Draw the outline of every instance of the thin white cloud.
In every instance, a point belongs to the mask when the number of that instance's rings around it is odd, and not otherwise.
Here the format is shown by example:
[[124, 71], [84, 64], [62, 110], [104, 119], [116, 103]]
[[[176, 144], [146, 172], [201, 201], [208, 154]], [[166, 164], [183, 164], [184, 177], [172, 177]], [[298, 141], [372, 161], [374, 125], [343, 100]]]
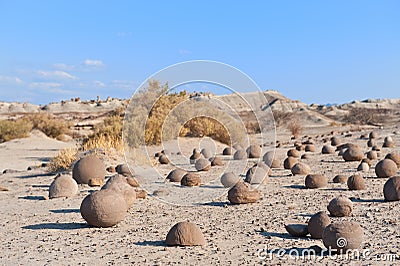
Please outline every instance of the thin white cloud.
[[36, 89], [51, 89], [58, 88], [64, 86], [60, 83], [56, 82], [33, 82], [29, 84], [29, 87]]
[[103, 82], [96, 80], [92, 82], [94, 83], [93, 84], [98, 87], [105, 87], [106, 86]]
[[44, 71], [40, 70], [36, 72], [41, 76], [41, 77], [53, 79], [69, 79], [74, 80], [78, 79], [77, 77], [70, 74], [64, 71], [59, 70], [53, 71]]
[[62, 63], [57, 63], [53, 64], [53, 66], [54, 68], [62, 70], [67, 71], [75, 70], [76, 68], [76, 66], [72, 65], [70, 65]]
[[135, 89], [135, 82], [127, 80], [113, 80], [111, 83], [112, 86], [117, 88], [128, 89]]
[[118, 32], [117, 35], [117, 37], [128, 37], [132, 35], [132, 32]]
[[0, 75], [0, 82], [10, 83], [19, 84], [23, 84], [24, 82], [18, 77], [6, 76]]
[[101, 60], [97, 60], [87, 59], [84, 61], [84, 65], [86, 66], [95, 67], [103, 67], [105, 65]]

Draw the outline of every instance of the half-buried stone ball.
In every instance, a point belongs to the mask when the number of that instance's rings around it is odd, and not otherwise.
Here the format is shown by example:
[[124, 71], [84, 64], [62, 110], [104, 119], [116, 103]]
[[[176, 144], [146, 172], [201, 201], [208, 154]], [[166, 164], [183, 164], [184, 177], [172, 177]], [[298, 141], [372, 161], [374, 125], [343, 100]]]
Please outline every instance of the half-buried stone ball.
[[369, 133], [369, 138], [371, 139], [375, 139], [379, 136], [378, 135], [376, 132], [372, 131]]
[[206, 171], [210, 170], [211, 166], [211, 162], [208, 160], [203, 158], [199, 158], [201, 159], [196, 160], [195, 165], [196, 170], [199, 171]]
[[118, 174], [109, 178], [105, 185], [100, 189], [104, 190], [108, 189], [113, 190], [122, 195], [125, 201], [128, 208], [129, 208], [133, 205], [136, 200], [137, 196], [136, 193], [135, 188], [128, 184], [126, 177]]
[[370, 169], [369, 164], [365, 162], [362, 162], [358, 165], [357, 170], [357, 171], [366, 172], [368, 172]]
[[328, 145], [324, 145], [322, 148], [322, 154], [334, 154], [336, 150], [335, 147]]
[[336, 175], [333, 179], [333, 183], [347, 183], [348, 177], [347, 175], [339, 174], [340, 175]]
[[105, 182], [105, 178], [106, 172], [104, 163], [97, 157], [93, 155], [89, 155], [78, 160], [75, 164], [73, 168], [73, 172], [72, 176], [78, 184], [98, 183], [100, 187]]
[[299, 158], [300, 156], [300, 152], [298, 150], [294, 149], [290, 149], [291, 150], [288, 150], [287, 155], [288, 157], [292, 156], [291, 157]]
[[212, 151], [206, 148], [204, 148], [201, 150], [201, 154], [205, 157], [203, 158], [207, 158], [207, 159], [212, 157], [214, 154], [211, 152]]
[[51, 184], [49, 188], [49, 198], [70, 197], [76, 195], [78, 191], [78, 187], [77, 183], [71, 176], [67, 175], [60, 175], [55, 178]]
[[369, 151], [366, 153], [368, 159], [372, 160], [376, 160], [377, 158], [377, 152], [373, 150]]
[[382, 178], [390, 177], [396, 175], [397, 171], [397, 167], [396, 163], [392, 160], [388, 159], [384, 159], [380, 161], [379, 161], [375, 167], [375, 172], [377, 176], [377, 177]]
[[347, 251], [348, 250], [357, 250], [360, 246], [363, 240], [363, 231], [361, 227], [358, 223], [351, 221], [339, 221], [331, 224], [326, 227], [323, 232], [322, 238], [324, 246], [329, 249], [334, 250], [339, 254]]
[[394, 147], [395, 145], [393, 139], [389, 136], [387, 137], [385, 137], [383, 145], [383, 147], [388, 148]]
[[366, 188], [364, 177], [358, 174], [353, 174], [355, 175], [350, 176], [347, 181], [347, 185], [349, 190], [365, 190]]
[[228, 147], [224, 148], [224, 149], [222, 153], [224, 155], [232, 155], [233, 153], [233, 149], [231, 147]]
[[247, 182], [240, 181], [228, 191], [228, 200], [233, 204], [242, 204], [253, 203], [258, 202], [261, 196], [260, 192], [256, 189], [255, 188], [251, 188], [250, 184], [246, 183]]
[[326, 226], [327, 227], [331, 222], [329, 216], [327, 215], [325, 211], [320, 211], [312, 216], [309, 220], [308, 225], [308, 230], [312, 238], [318, 239], [322, 239], [322, 234]]
[[398, 168], [400, 168], [400, 154], [398, 153], [393, 152], [388, 154], [385, 157], [385, 159], [389, 159], [395, 162]]
[[132, 172], [127, 164], [120, 164], [116, 166], [116, 171], [117, 173], [122, 175], [125, 176], [132, 176], [134, 172], [132, 174]]
[[266, 184], [268, 180], [268, 174], [265, 170], [264, 168], [255, 166], [249, 169], [246, 174], [245, 182], [252, 184]]
[[298, 164], [298, 159], [293, 157], [287, 157], [284, 161], [284, 169], [291, 169], [297, 162]]
[[326, 187], [328, 183], [328, 178], [321, 174], [310, 174], [306, 176], [305, 180], [305, 184], [306, 188], [313, 189]]
[[226, 188], [232, 187], [237, 184], [240, 180], [241, 179], [232, 172], [226, 172], [228, 173], [224, 173], [221, 177], [221, 181], [222, 185]]
[[400, 199], [400, 176], [394, 176], [390, 178], [389, 178], [386, 182], [383, 189], [385, 201], [399, 201]]
[[166, 178], [167, 179], [171, 182], [181, 182], [181, 181], [183, 177], [186, 173], [187, 172], [181, 169], [175, 169], [171, 171], [170, 172]]
[[202, 157], [201, 153], [195, 149], [194, 148], [193, 153], [189, 159], [190, 159], [190, 163], [193, 164], [197, 161], [196, 160]]
[[271, 168], [280, 168], [281, 164], [281, 162], [277, 159], [274, 151], [267, 151], [263, 156], [263, 160], [265, 164]]
[[246, 150], [246, 151], [248, 158], [260, 158], [261, 156], [262, 150], [260, 146], [258, 145], [250, 145]]
[[339, 217], [350, 216], [351, 213], [353, 209], [353, 204], [351, 200], [346, 197], [342, 196], [339, 196], [339, 197], [332, 199], [327, 207], [328, 210], [333, 217]]
[[305, 147], [305, 151], [308, 152], [315, 152], [316, 150], [315, 146], [312, 144], [307, 144]]
[[211, 166], [223, 166], [223, 162], [221, 158], [219, 157], [212, 157], [214, 158], [210, 158]]
[[331, 138], [331, 145], [333, 146], [337, 146], [341, 144], [341, 142], [339, 138], [335, 136]]
[[308, 226], [305, 224], [289, 224], [285, 225], [285, 228], [290, 235], [296, 237], [304, 237], [309, 233], [308, 230]]
[[169, 164], [170, 162], [170, 161], [167, 156], [168, 155], [162, 154], [159, 158], [159, 163], [162, 164]]
[[247, 154], [245, 150], [237, 150], [234, 154], [234, 160], [242, 160], [247, 159]]
[[291, 171], [293, 175], [307, 175], [309, 174], [311, 170], [309, 166], [307, 164], [299, 162], [300, 163], [296, 163], [292, 168]]
[[115, 225], [124, 219], [128, 209], [128, 207], [124, 198], [121, 194], [114, 190], [110, 189], [105, 189], [96, 191], [89, 195], [85, 197], [81, 204], [80, 209], [81, 214], [84, 219], [89, 224], [96, 227], [110, 227]]
[[171, 228], [166, 237], [166, 246], [198, 246], [205, 245], [206, 243], [205, 239], [202, 233], [198, 227], [194, 223], [188, 222], [181, 222], [176, 224]]
[[184, 186], [200, 186], [201, 182], [201, 176], [197, 174], [191, 172], [184, 175], [181, 180], [181, 185]]

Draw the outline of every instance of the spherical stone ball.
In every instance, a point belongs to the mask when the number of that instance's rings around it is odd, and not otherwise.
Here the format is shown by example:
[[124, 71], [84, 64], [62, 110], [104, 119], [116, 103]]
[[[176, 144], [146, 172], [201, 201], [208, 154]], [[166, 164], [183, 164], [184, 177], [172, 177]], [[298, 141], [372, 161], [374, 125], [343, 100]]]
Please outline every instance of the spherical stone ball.
[[224, 187], [227, 188], [234, 187], [232, 186], [236, 185], [240, 180], [241, 179], [232, 172], [226, 172], [228, 173], [224, 173], [221, 177], [221, 182]]
[[318, 239], [322, 239], [322, 234], [326, 226], [328, 226], [331, 222], [329, 217], [326, 213], [325, 211], [320, 211], [312, 216], [309, 220], [308, 223], [308, 230], [312, 238]]
[[190, 159], [190, 163], [193, 164], [194, 164], [196, 160], [201, 158], [202, 156], [200, 152], [194, 152], [189, 159]]
[[259, 167], [263, 168], [268, 175], [270, 175], [272, 172], [271, 168], [265, 163], [262, 161], [257, 162], [254, 166], [253, 164], [253, 167]]
[[93, 155], [89, 155], [80, 159], [74, 164], [72, 177], [75, 179], [78, 184], [89, 184], [89, 181], [93, 179], [100, 180], [102, 181], [102, 184], [104, 184], [105, 176], [106, 175], [105, 166], [103, 162], [97, 157]]
[[187, 172], [183, 170], [178, 168], [171, 171], [170, 172], [167, 176], [166, 179], [167, 179], [171, 182], [181, 182], [181, 181], [183, 177], [186, 173]]
[[321, 188], [326, 187], [328, 183], [328, 178], [321, 174], [310, 174], [306, 176], [305, 180], [305, 184], [306, 188], [313, 189], [317, 188]]
[[110, 189], [114, 190], [119, 193], [123, 196], [128, 208], [130, 208], [136, 200], [137, 197], [136, 194], [135, 188], [129, 185], [126, 178], [123, 175], [117, 174], [108, 179], [106, 183], [101, 189]]
[[255, 144], [251, 145], [246, 149], [246, 151], [248, 158], [260, 158], [261, 156], [262, 150], [260, 146], [258, 145], [253, 145]]
[[210, 149], [204, 148], [201, 150], [201, 154], [205, 157], [203, 158], [210, 158], [214, 155], [212, 151]]
[[223, 162], [221, 158], [219, 157], [212, 157], [214, 158], [210, 158], [211, 166], [223, 166]]
[[354, 174], [349, 177], [347, 181], [347, 185], [349, 190], [365, 190], [366, 188], [365, 182], [364, 178], [360, 175], [358, 174]]
[[261, 196], [260, 192], [256, 189], [251, 188], [250, 184], [247, 183], [242, 181], [240, 181], [228, 191], [228, 200], [233, 204], [244, 204], [253, 203], [258, 202]]
[[335, 136], [331, 138], [331, 145], [333, 146], [337, 146], [341, 144], [341, 142], [339, 138]]
[[162, 154], [159, 158], [159, 163], [162, 164], [169, 164], [170, 162], [167, 156], [168, 155]]
[[376, 143], [375, 139], [369, 139], [367, 142], [367, 146], [370, 147], [372, 147], [376, 145]]
[[384, 141], [383, 146], [385, 148], [391, 148], [395, 147], [395, 145], [393, 141]]
[[305, 151], [308, 152], [315, 152], [316, 150], [315, 146], [312, 144], [307, 144], [305, 147]]
[[361, 161], [364, 155], [362, 149], [358, 147], [351, 146], [345, 150], [342, 156], [345, 161]]
[[357, 171], [366, 172], [368, 172], [370, 169], [369, 164], [365, 162], [362, 162], [358, 165], [357, 170]]
[[133, 168], [132, 171], [130, 169], [128, 165], [126, 164], [120, 164], [116, 166], [116, 172], [119, 174], [121, 174], [125, 176], [132, 176], [134, 173]]
[[242, 160], [247, 159], [247, 154], [245, 150], [237, 150], [234, 154], [234, 160]]
[[328, 210], [333, 217], [339, 217], [350, 216], [351, 213], [353, 209], [353, 204], [351, 200], [346, 197], [342, 196], [339, 196], [339, 197], [332, 199], [327, 207]]
[[287, 224], [286, 223], [285, 228], [290, 235], [296, 237], [304, 237], [309, 233], [308, 230], [308, 226], [305, 224]]
[[49, 188], [49, 197], [50, 199], [54, 198], [65, 197], [71, 197], [77, 194], [78, 192], [78, 185], [76, 181], [69, 175], [59, 175], [54, 179]]
[[378, 158], [377, 156], [377, 152], [373, 150], [369, 151], [368, 150], [367, 155], [366, 153], [368, 159], [372, 160], [376, 160]]
[[324, 145], [322, 148], [322, 154], [334, 154], [336, 150], [335, 147], [327, 145]]
[[281, 166], [281, 162], [277, 159], [274, 151], [267, 151], [263, 156], [263, 160], [265, 164], [271, 168], [280, 168]]
[[351, 221], [339, 221], [333, 223], [329, 225], [324, 229], [322, 237], [323, 243], [325, 247], [332, 250], [336, 250], [339, 254], [347, 251], [348, 250], [355, 250], [359, 248], [363, 240], [363, 231], [361, 227], [358, 223]]
[[393, 152], [388, 154], [385, 157], [385, 159], [389, 159], [395, 162], [398, 168], [400, 168], [400, 154], [398, 153]]
[[197, 225], [191, 222], [179, 222], [172, 227], [169, 231], [166, 237], [166, 246], [201, 246], [206, 244], [205, 238], [200, 230]]
[[294, 149], [289, 149], [287, 153], [288, 158], [289, 157], [293, 157], [298, 158], [300, 157], [300, 152], [298, 150]]
[[96, 191], [89, 195], [85, 197], [81, 204], [80, 209], [80, 213], [87, 223], [93, 226], [98, 227], [110, 227], [115, 225], [124, 219], [128, 209], [128, 207], [123, 196], [119, 193], [114, 190], [110, 189], [105, 189]]
[[247, 171], [246, 175], [245, 182], [252, 184], [266, 184], [268, 180], [268, 173], [261, 167], [259, 167], [255, 166], [257, 167], [252, 167]]
[[200, 158], [201, 159], [197, 159], [195, 163], [195, 167], [197, 171], [206, 171], [210, 170], [211, 166], [211, 162], [210, 161], [206, 159]]
[[284, 169], [291, 169], [297, 162], [298, 164], [298, 159], [293, 157], [287, 157], [284, 161]]
[[222, 153], [224, 155], [232, 155], [233, 153], [233, 149], [231, 147], [228, 147], [224, 148], [224, 149]]
[[295, 175], [308, 175], [310, 173], [311, 169], [307, 164], [299, 162], [300, 163], [296, 163], [291, 169], [292, 174]]
[[399, 201], [400, 199], [400, 176], [394, 176], [390, 178], [389, 178], [386, 182], [383, 189], [385, 201]]
[[369, 134], [369, 138], [371, 139], [375, 139], [379, 136], [378, 135], [375, 131], [371, 131]]
[[182, 177], [181, 181], [181, 185], [184, 186], [200, 186], [201, 184], [201, 176], [197, 174], [189, 172]]
[[307, 160], [311, 158], [310, 154], [306, 154], [308, 153], [304, 154], [301, 156], [301, 159]]
[[377, 177], [382, 178], [390, 177], [396, 175], [398, 169], [396, 164], [393, 160], [389, 159], [383, 159], [376, 164], [375, 168], [375, 172], [377, 176]]
[[365, 163], [368, 164], [369, 167], [373, 166], [372, 165], [372, 161], [371, 160], [367, 158], [363, 158], [361, 162], [361, 163]]
[[336, 183], [347, 183], [348, 177], [348, 176], [340, 174], [338, 175], [337, 175], [333, 178], [333, 182]]

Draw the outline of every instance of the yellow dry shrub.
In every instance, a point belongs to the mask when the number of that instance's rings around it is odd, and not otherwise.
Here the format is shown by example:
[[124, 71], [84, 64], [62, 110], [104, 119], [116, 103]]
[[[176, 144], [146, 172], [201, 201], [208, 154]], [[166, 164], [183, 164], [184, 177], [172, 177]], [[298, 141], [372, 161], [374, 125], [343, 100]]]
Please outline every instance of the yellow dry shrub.
[[52, 158], [47, 166], [48, 171], [52, 172], [56, 172], [63, 171], [71, 169], [71, 168], [73, 164], [78, 158], [78, 149], [75, 147], [70, 147], [60, 151], [56, 156]]
[[31, 131], [33, 126], [32, 123], [20, 119], [16, 120], [4, 120], [0, 121], [0, 143], [14, 139], [19, 138], [24, 138], [29, 136], [29, 132]]

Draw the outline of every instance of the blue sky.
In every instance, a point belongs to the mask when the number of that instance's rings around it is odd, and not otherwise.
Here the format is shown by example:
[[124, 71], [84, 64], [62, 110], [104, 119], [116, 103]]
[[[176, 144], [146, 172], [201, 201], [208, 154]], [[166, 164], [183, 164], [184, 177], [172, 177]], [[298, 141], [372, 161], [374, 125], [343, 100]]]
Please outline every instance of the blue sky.
[[400, 98], [400, 1], [248, 1], [244, 2], [224, 1], [13, 1], [0, 1], [0, 101], [13, 101], [43, 103], [76, 97], [93, 100], [99, 94], [103, 99], [107, 96], [129, 98], [138, 86], [152, 74], [170, 65], [189, 60], [213, 60], [232, 65], [249, 75], [263, 90], [270, 89], [278, 90], [287, 97], [310, 103], [339, 103], [370, 98]]

